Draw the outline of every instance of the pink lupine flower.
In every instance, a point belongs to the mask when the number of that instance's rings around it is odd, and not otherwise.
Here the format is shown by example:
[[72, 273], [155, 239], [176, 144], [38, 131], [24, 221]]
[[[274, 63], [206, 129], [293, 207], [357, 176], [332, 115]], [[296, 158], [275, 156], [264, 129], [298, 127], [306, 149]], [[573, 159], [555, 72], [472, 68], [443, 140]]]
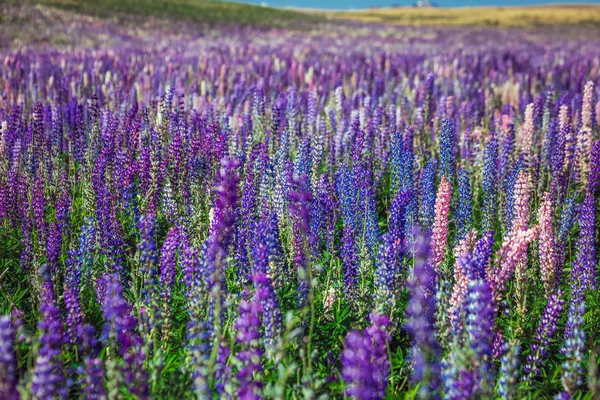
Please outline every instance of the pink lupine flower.
[[448, 220], [451, 192], [451, 186], [447, 179], [444, 176], [441, 181], [436, 200], [435, 207], [435, 216], [432, 239], [433, 249], [433, 258], [432, 263], [436, 269], [439, 269], [442, 264], [447, 246], [448, 238]]
[[552, 225], [552, 200], [550, 192], [545, 192], [538, 212], [539, 234], [539, 249], [540, 269], [541, 275], [544, 285], [546, 296], [549, 297], [553, 290], [556, 278], [557, 258], [555, 242]]
[[528, 225], [529, 213], [530, 183], [529, 174], [525, 171], [521, 170], [519, 174], [518, 178], [515, 184], [515, 190], [514, 194], [515, 198], [514, 209], [514, 220], [512, 226], [512, 232], [527, 229]]
[[575, 152], [576, 160], [573, 167], [576, 168], [576, 172], [583, 185], [587, 184], [587, 179], [589, 172], [592, 141], [592, 111], [593, 81], [588, 81], [585, 86], [583, 96], [581, 116], [581, 121], [582, 125], [577, 135]]
[[[514, 194], [515, 198], [514, 207], [514, 220], [511, 229], [504, 238], [502, 246], [498, 253], [497, 264], [490, 268], [489, 275], [493, 294], [495, 299], [499, 300], [502, 290], [514, 272], [517, 283], [518, 292], [524, 283], [527, 264], [527, 253], [528, 245], [536, 239], [538, 234], [538, 227], [529, 228], [529, 212], [530, 184], [529, 175], [526, 171], [521, 171], [515, 184]], [[519, 291], [518, 296], [523, 295]]]
[[456, 310], [464, 300], [466, 296], [469, 277], [467, 273], [460, 267], [460, 259], [471, 252], [476, 243], [477, 231], [474, 229], [468, 233], [466, 237], [457, 244], [454, 250], [455, 263], [454, 268], [454, 274], [455, 282], [450, 301], [450, 315], [455, 315]]
[[534, 121], [533, 117], [534, 105], [535, 104], [531, 103], [527, 105], [525, 112], [525, 117], [523, 125], [522, 124], [521, 134], [519, 137], [520, 150], [524, 156], [524, 161], [526, 166], [531, 166], [531, 154], [533, 149], [534, 133]]
[[527, 250], [530, 243], [537, 239], [538, 233], [538, 225], [525, 230], [511, 231], [514, 232], [505, 238], [501, 247], [498, 252], [497, 262], [488, 270], [488, 276], [495, 300], [499, 303], [501, 299], [501, 293], [505, 287], [508, 281], [516, 269], [518, 264], [522, 265], [526, 264], [527, 254]]

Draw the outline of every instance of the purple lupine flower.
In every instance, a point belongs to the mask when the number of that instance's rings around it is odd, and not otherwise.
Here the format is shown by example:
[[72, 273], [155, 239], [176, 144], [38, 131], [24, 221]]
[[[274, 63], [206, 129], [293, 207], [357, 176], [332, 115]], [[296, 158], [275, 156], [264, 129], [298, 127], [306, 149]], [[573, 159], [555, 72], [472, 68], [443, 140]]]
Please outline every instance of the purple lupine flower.
[[579, 212], [579, 224], [580, 230], [579, 237], [577, 241], [577, 256], [573, 263], [572, 273], [573, 277], [573, 284], [579, 286], [580, 290], [585, 291], [591, 289], [596, 289], [597, 285], [596, 268], [597, 262], [594, 243], [595, 239], [595, 203], [593, 193], [587, 193]]
[[437, 282], [437, 274], [434, 268], [429, 262], [431, 256], [430, 245], [430, 235], [417, 232], [414, 253], [414, 268], [413, 275], [408, 283], [409, 291], [409, 300], [406, 310], [407, 319], [406, 328], [411, 336], [412, 344], [411, 360], [413, 369], [411, 379], [414, 384], [421, 382], [419, 393], [425, 397], [436, 397], [439, 386], [441, 348], [435, 337], [436, 305], [435, 296], [435, 290]]
[[564, 338], [564, 343], [561, 352], [566, 358], [562, 365], [563, 370], [562, 381], [564, 391], [571, 395], [582, 385], [583, 381], [585, 354], [585, 348], [586, 334], [583, 328], [583, 318], [586, 308], [583, 295], [580, 293], [572, 293], [567, 323]]
[[483, 231], [487, 231], [492, 229], [495, 216], [497, 200], [496, 198], [497, 176], [498, 150], [498, 141], [493, 137], [488, 143], [485, 149], [484, 157], [483, 184], [482, 227]]
[[346, 385], [345, 392], [347, 396], [357, 399], [379, 399], [384, 397], [389, 369], [389, 363], [386, 344], [390, 338], [387, 329], [389, 322], [388, 317], [384, 315], [372, 314], [370, 327], [361, 332], [354, 330], [349, 333], [345, 339], [344, 348], [341, 358], [343, 368], [342, 377]]
[[423, 229], [432, 229], [434, 221], [435, 211], [435, 202], [436, 198], [435, 185], [435, 177], [437, 166], [437, 161], [433, 159], [428, 162], [428, 163], [423, 172], [421, 180], [421, 194], [419, 214], [419, 221]]
[[359, 226], [359, 233], [362, 238], [364, 252], [360, 257], [369, 257], [373, 252], [376, 244], [379, 238], [379, 231], [377, 219], [375, 195], [370, 174], [364, 166], [360, 166], [356, 175], [357, 182], [356, 185], [359, 189], [359, 212], [358, 216]]
[[[316, 193], [315, 195], [318, 208], [322, 221], [319, 232], [313, 232], [311, 233], [324, 241], [329, 252], [333, 255], [334, 247], [336, 226], [340, 205], [337, 198], [334, 194], [335, 189], [328, 174], [325, 173], [320, 176], [316, 186]], [[318, 226], [320, 225], [314, 224], [312, 226]]]
[[221, 168], [218, 175], [218, 184], [215, 190], [217, 197], [215, 201], [214, 217], [210, 229], [210, 234], [207, 240], [207, 260], [213, 275], [211, 278], [214, 282], [220, 284], [222, 276], [222, 269], [224, 266], [228, 248], [231, 243], [233, 236], [236, 216], [235, 213], [238, 197], [238, 187], [239, 177], [235, 171], [239, 167], [239, 163], [236, 159], [224, 158], [221, 161]]
[[[489, 284], [480, 278], [476, 278], [469, 281], [466, 309], [467, 313], [466, 320], [466, 330], [471, 348], [475, 350], [482, 364], [490, 363], [492, 357], [493, 343], [493, 339], [495, 335], [495, 309], [491, 290]], [[487, 369], [488, 365], [483, 367]]]
[[576, 213], [576, 206], [574, 198], [568, 198], [563, 201], [563, 205], [561, 211], [559, 224], [559, 228], [557, 233], [556, 242], [557, 247], [556, 251], [557, 263], [557, 269], [556, 274], [559, 284], [561, 278], [565, 255], [565, 248], [567, 244], [568, 236], [574, 224]]
[[454, 216], [456, 225], [455, 244], [457, 244], [473, 229], [471, 188], [469, 174], [465, 169], [460, 169], [458, 175], [458, 203]]
[[504, 214], [505, 216], [504, 223], [506, 231], [510, 231], [512, 227], [513, 220], [515, 216], [514, 214], [515, 194], [515, 189], [520, 173], [523, 168], [523, 163], [520, 161], [515, 164], [512, 170], [508, 175], [504, 184], [505, 193]]
[[60, 310], [56, 307], [51, 283], [44, 282], [40, 294], [40, 309], [41, 319], [38, 324], [38, 328], [41, 332], [39, 340], [40, 344], [35, 362], [35, 366], [32, 375], [32, 380], [31, 391], [33, 398], [37, 399], [58, 398], [67, 398], [67, 390], [62, 362], [61, 350], [64, 341], [62, 321], [60, 315]]
[[243, 186], [242, 193], [241, 202], [239, 210], [239, 222], [236, 233], [236, 250], [238, 266], [240, 270], [239, 276], [243, 281], [250, 276], [249, 265], [249, 244], [252, 224], [254, 219], [256, 197], [255, 190], [253, 169], [248, 167]]
[[77, 262], [76, 252], [70, 251], [66, 264], [64, 285], [63, 300], [67, 313], [65, 324], [66, 326], [66, 335], [71, 346], [77, 346], [79, 339], [79, 332], [83, 319], [83, 312], [80, 306], [80, 299], [79, 295], [81, 288], [81, 270]]
[[310, 272], [307, 268], [312, 268], [310, 261], [310, 255], [316, 244], [316, 239], [310, 234], [310, 222], [309, 205], [312, 200], [312, 195], [304, 187], [306, 184], [305, 175], [297, 181], [297, 190], [291, 191], [290, 196], [289, 209], [292, 220], [293, 232], [293, 249], [294, 255], [293, 262], [297, 272], [298, 280], [298, 304], [300, 308], [305, 305], [307, 300], [310, 282]]
[[0, 321], [0, 397], [7, 400], [15, 400], [19, 398], [16, 386], [17, 386], [17, 361], [14, 346], [14, 340], [15, 338], [13, 326], [10, 316], [1, 316]]
[[45, 207], [46, 205], [44, 193], [44, 181], [42, 175], [37, 175], [35, 181], [32, 197], [31, 205], [33, 212], [33, 221], [38, 237], [38, 241], [41, 248], [46, 248], [47, 228], [45, 214]]
[[263, 371], [261, 360], [263, 354], [263, 350], [260, 345], [260, 315], [263, 310], [261, 304], [256, 297], [254, 301], [242, 300], [239, 306], [239, 316], [236, 321], [234, 326], [237, 332], [236, 341], [242, 348], [234, 355], [238, 365], [237, 377], [239, 380], [239, 398], [244, 399], [258, 399], [262, 397], [262, 385], [260, 377]]
[[506, 342], [503, 350], [504, 354], [501, 358], [500, 372], [500, 376], [498, 380], [498, 386], [497, 391], [499, 396], [504, 400], [513, 399], [518, 388], [519, 376], [519, 360], [520, 344], [517, 340], [516, 342]]
[[337, 180], [337, 191], [340, 201], [343, 222], [342, 245], [341, 254], [344, 277], [344, 287], [347, 296], [351, 298], [354, 290], [355, 282], [358, 272], [358, 261], [355, 238], [357, 231], [357, 213], [356, 206], [357, 190], [354, 184], [354, 173], [347, 167], [342, 165], [338, 171]]
[[379, 256], [376, 265], [374, 280], [374, 288], [375, 286], [374, 298], [376, 306], [380, 308], [382, 312], [386, 312], [386, 315], [392, 315], [391, 311], [395, 305], [395, 301], [399, 286], [399, 276], [403, 250], [402, 245], [392, 239], [391, 233], [382, 235], [382, 243], [379, 250]]
[[281, 312], [278, 298], [274, 289], [272, 280], [268, 274], [269, 268], [269, 231], [268, 226], [264, 226], [269, 221], [261, 221], [258, 225], [259, 236], [256, 241], [252, 250], [253, 266], [253, 279], [256, 291], [256, 295], [262, 307], [262, 322], [264, 327], [265, 343], [267, 350], [279, 339], [279, 335], [281, 328]]
[[560, 290], [550, 296], [536, 332], [534, 339], [530, 347], [530, 353], [527, 357], [527, 362], [524, 367], [524, 372], [527, 374], [523, 376], [523, 380], [529, 382], [539, 374], [541, 360], [547, 356], [549, 344], [557, 329], [557, 323], [563, 308], [564, 300], [560, 298], [562, 294]]
[[512, 155], [514, 151], [515, 143], [515, 131], [514, 124], [509, 124], [505, 132], [504, 138], [502, 141], [502, 146], [498, 160], [498, 174], [497, 178], [500, 183], [504, 182], [509, 171], [509, 169], [512, 159]]
[[447, 178], [449, 182], [453, 181], [455, 165], [454, 158], [454, 139], [455, 129], [454, 122], [450, 120], [444, 119], [442, 125], [442, 132], [440, 138], [440, 175]]
[[104, 363], [99, 354], [100, 350], [100, 344], [96, 337], [96, 330], [90, 325], [86, 325], [81, 329], [82, 337], [82, 353], [84, 356], [84, 366], [83, 375], [84, 381], [82, 385], [82, 392], [87, 399], [104, 399], [106, 396], [104, 385]]
[[111, 351], [112, 357], [118, 356], [122, 358], [122, 363], [117, 363], [114, 359], [107, 363], [107, 373], [108, 397], [115, 396], [124, 386], [133, 395], [143, 398], [147, 397], [149, 391], [147, 374], [144, 365], [146, 356], [142, 351], [143, 340], [137, 331], [138, 327], [138, 320], [132, 313], [132, 308], [123, 295], [123, 287], [120, 282], [117, 274], [103, 276], [106, 283], [106, 299], [102, 308], [105, 321], [103, 339], [114, 350]]
[[389, 209], [389, 215], [388, 222], [390, 239], [400, 248], [404, 247], [405, 243], [405, 234], [408, 227], [409, 229], [407, 218], [407, 210], [413, 197], [411, 192], [403, 190], [398, 192]]
[[159, 265], [159, 257], [155, 235], [155, 216], [151, 214], [140, 217], [140, 228], [141, 240], [138, 246], [138, 250], [140, 254], [140, 271], [144, 279], [144, 283], [142, 291], [143, 301], [147, 311], [150, 325], [154, 325], [159, 316], [156, 314], [160, 311], [157, 308], [159, 292], [158, 293]]
[[169, 231], [161, 249], [160, 264], [160, 279], [161, 291], [160, 295], [163, 306], [163, 315], [164, 319], [162, 328], [164, 337], [168, 337], [171, 323], [170, 317], [171, 311], [171, 300], [173, 296], [173, 288], [175, 283], [177, 250], [181, 239], [180, 232], [178, 227], [172, 227]]
[[60, 225], [56, 222], [52, 222], [49, 227], [47, 240], [46, 245], [46, 261], [47, 267], [50, 273], [53, 278], [57, 273], [62, 244], [62, 231]]

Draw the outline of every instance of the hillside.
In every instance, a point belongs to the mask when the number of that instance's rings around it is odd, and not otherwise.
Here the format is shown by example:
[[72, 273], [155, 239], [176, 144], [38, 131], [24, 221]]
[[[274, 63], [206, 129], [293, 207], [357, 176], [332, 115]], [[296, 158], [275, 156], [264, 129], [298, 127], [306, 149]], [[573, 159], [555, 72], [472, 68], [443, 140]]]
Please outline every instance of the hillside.
[[482, 26], [513, 27], [563, 25], [582, 25], [600, 27], [600, 6], [592, 5], [558, 5], [556, 6], [517, 7], [475, 7], [453, 8], [415, 8], [407, 7], [371, 9], [355, 11], [335, 12], [329, 12], [323, 13], [332, 19], [345, 19], [394, 24], [418, 25], [453, 26]]

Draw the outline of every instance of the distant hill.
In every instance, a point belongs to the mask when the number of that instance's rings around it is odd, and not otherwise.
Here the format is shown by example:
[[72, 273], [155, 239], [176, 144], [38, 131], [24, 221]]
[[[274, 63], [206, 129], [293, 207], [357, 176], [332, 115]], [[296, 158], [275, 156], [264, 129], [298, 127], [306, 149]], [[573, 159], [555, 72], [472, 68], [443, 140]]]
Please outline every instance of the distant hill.
[[521, 26], [538, 26], [573, 25], [595, 27], [600, 27], [600, 5], [550, 5], [546, 6], [508, 7], [474, 7], [452, 8], [418, 7], [394, 7], [349, 11], [324, 12], [329, 18], [338, 19], [346, 19], [393, 24], [414, 25], [469, 26], [496, 26], [500, 27]]
[[97, 17], [116, 17], [123, 15], [176, 19], [180, 20], [217, 23], [231, 23], [243, 25], [264, 26], [286, 26], [318, 22], [322, 20], [322, 15], [302, 13], [291, 10], [241, 3], [210, 0], [0, 0], [0, 8], [3, 4], [16, 6], [21, 5], [41, 5], [66, 10]]

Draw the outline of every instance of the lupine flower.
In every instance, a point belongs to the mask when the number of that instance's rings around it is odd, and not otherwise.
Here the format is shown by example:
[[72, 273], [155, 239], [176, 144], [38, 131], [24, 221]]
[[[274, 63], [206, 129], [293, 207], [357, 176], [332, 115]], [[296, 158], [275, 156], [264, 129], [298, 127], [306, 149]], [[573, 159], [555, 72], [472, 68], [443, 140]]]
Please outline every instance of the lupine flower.
[[351, 296], [355, 284], [355, 280], [358, 272], [358, 259], [356, 253], [355, 235], [357, 227], [356, 224], [357, 213], [356, 208], [356, 189], [354, 185], [353, 173], [346, 167], [342, 166], [338, 172], [337, 181], [337, 192], [340, 199], [342, 218], [344, 223], [342, 239], [342, 246], [341, 255], [343, 262], [343, 266], [346, 295]]
[[588, 175], [590, 171], [590, 160], [592, 145], [592, 114], [593, 110], [592, 105], [593, 89], [594, 85], [592, 81], [588, 81], [585, 86], [582, 100], [581, 121], [582, 125], [577, 135], [576, 148], [577, 168], [581, 175], [581, 180], [583, 185], [586, 185], [588, 181]]
[[147, 311], [148, 325], [146, 328], [149, 333], [153, 326], [160, 317], [160, 310], [158, 309], [159, 297], [158, 281], [159, 277], [159, 257], [155, 234], [155, 216], [151, 214], [140, 217], [140, 226], [141, 240], [138, 246], [138, 250], [140, 254], [140, 271], [144, 279], [143, 296], [144, 305]]
[[[132, 313], [132, 308], [123, 296], [123, 288], [116, 275], [105, 276], [106, 286], [106, 301], [103, 307], [103, 314], [106, 321], [103, 334], [103, 340], [111, 346], [111, 356], [107, 362], [107, 371], [108, 397], [115, 396], [123, 385], [133, 396], [146, 397], [149, 390], [146, 371], [144, 365], [146, 355], [142, 353], [142, 337], [137, 333], [138, 323], [137, 319]], [[121, 357], [122, 361], [116, 359], [117, 355]]]
[[436, 198], [435, 191], [435, 182], [434, 182], [437, 166], [437, 161], [433, 159], [428, 162], [428, 163], [423, 172], [421, 183], [421, 199], [419, 213], [419, 219], [421, 226], [425, 229], [432, 229], [435, 216], [435, 202]]
[[382, 244], [379, 250], [379, 256], [377, 261], [374, 281], [375, 289], [374, 297], [376, 306], [380, 307], [382, 312], [386, 312], [386, 315], [392, 315], [391, 311], [395, 305], [395, 301], [399, 286], [399, 278], [400, 266], [403, 249], [400, 243], [394, 241], [392, 235], [384, 234], [382, 238]]
[[448, 240], [449, 209], [450, 205], [451, 187], [446, 177], [443, 177], [439, 187], [435, 207], [435, 218], [432, 239], [432, 247], [433, 253], [432, 264], [438, 271], [443, 262], [447, 246]]
[[554, 335], [557, 329], [557, 323], [563, 308], [564, 300], [561, 299], [562, 292], [559, 291], [550, 296], [536, 332], [533, 342], [530, 347], [530, 353], [527, 357], [527, 362], [524, 367], [524, 372], [527, 374], [523, 376], [523, 381], [530, 381], [540, 373], [540, 361], [545, 358], [548, 353], [548, 349], [550, 342]]
[[90, 325], [85, 325], [82, 330], [82, 341], [83, 345], [82, 352], [84, 355], [84, 377], [83, 392], [88, 399], [103, 399], [106, 395], [104, 385], [104, 364], [102, 358], [100, 358], [99, 353], [100, 348], [98, 340], [96, 338], [96, 330]]
[[483, 207], [482, 230], [487, 231], [492, 229], [496, 210], [496, 197], [497, 175], [498, 147], [498, 141], [495, 139], [491, 139], [486, 147], [484, 157], [483, 184]]
[[585, 347], [586, 335], [583, 329], [583, 316], [586, 310], [584, 298], [580, 293], [572, 293], [567, 323], [567, 327], [565, 331], [564, 344], [560, 352], [567, 356], [562, 366], [563, 368], [562, 382], [564, 390], [572, 396], [576, 389], [582, 385], [583, 381], [585, 354]]
[[350, 332], [346, 338], [342, 355], [342, 376], [346, 385], [345, 391], [347, 396], [357, 399], [378, 399], [384, 397], [387, 384], [387, 378], [389, 371], [389, 363], [386, 344], [389, 339], [388, 328], [389, 320], [386, 316], [373, 313], [371, 317], [371, 324], [368, 328], [361, 332], [354, 330]]
[[557, 257], [552, 222], [552, 200], [549, 192], [545, 192], [538, 212], [539, 234], [539, 247], [540, 267], [541, 275], [544, 285], [546, 296], [549, 297], [555, 287], [557, 272]]
[[58, 398], [67, 398], [67, 390], [62, 363], [61, 352], [62, 345], [64, 341], [62, 321], [60, 315], [60, 310], [56, 307], [51, 284], [47, 282], [43, 284], [40, 296], [40, 308], [41, 320], [38, 325], [38, 329], [41, 331], [40, 340], [40, 344], [35, 361], [35, 365], [32, 376], [31, 394], [35, 399]]
[[160, 296], [164, 306], [163, 305], [164, 320], [162, 329], [166, 339], [167, 337], [168, 339], [171, 322], [170, 317], [170, 305], [173, 294], [173, 287], [175, 282], [176, 266], [176, 251], [179, 245], [180, 237], [180, 233], [177, 227], [173, 227], [169, 232], [162, 246], [160, 260], [160, 277], [161, 291]]
[[235, 328], [237, 331], [236, 341], [242, 348], [237, 352], [236, 357], [238, 368], [237, 378], [239, 379], [239, 398], [244, 399], [256, 399], [261, 398], [261, 388], [262, 386], [260, 378], [263, 369], [261, 359], [263, 352], [260, 345], [260, 315], [262, 312], [262, 307], [260, 301], [248, 301], [244, 300], [240, 303], [239, 310], [239, 316], [235, 323]]
[[509, 400], [515, 398], [515, 394], [518, 386], [519, 376], [519, 361], [520, 343], [516, 341], [511, 343], [505, 343], [504, 350], [504, 354], [501, 359], [500, 372], [500, 376], [498, 380], [498, 387], [497, 391], [499, 396], [504, 400]]
[[440, 172], [441, 176], [446, 178], [448, 181], [452, 182], [454, 175], [454, 133], [455, 129], [453, 121], [448, 120], [444, 120], [442, 126], [442, 133], [440, 137]]
[[0, 351], [2, 355], [0, 359], [0, 397], [7, 400], [12, 400], [20, 398], [16, 388], [17, 384], [17, 364], [16, 355], [14, 349], [15, 342], [14, 333], [10, 316], [2, 316], [0, 319]]
[[414, 258], [415, 258], [413, 277], [408, 281], [409, 292], [409, 300], [406, 311], [407, 317], [406, 327], [413, 343], [411, 356], [412, 366], [411, 380], [416, 383], [421, 382], [419, 392], [422, 397], [436, 397], [439, 386], [441, 348], [435, 337], [436, 304], [434, 295], [437, 278], [436, 269], [429, 263], [430, 253], [430, 242], [427, 236], [417, 233], [416, 238]]
[[316, 239], [310, 234], [310, 222], [309, 205], [312, 200], [312, 195], [302, 187], [306, 184], [303, 179], [297, 183], [298, 189], [290, 193], [290, 212], [292, 219], [294, 239], [294, 264], [297, 270], [298, 282], [298, 305], [301, 307], [306, 305], [311, 277], [310, 272], [307, 268], [312, 268], [310, 255], [316, 244]]
[[582, 290], [596, 289], [597, 285], [597, 280], [595, 271], [597, 262], [595, 252], [594, 240], [595, 234], [595, 206], [592, 194], [588, 193], [584, 201], [581, 206], [579, 221], [580, 230], [579, 237], [577, 241], [577, 256], [573, 264], [573, 277]]
[[468, 232], [470, 232], [473, 226], [472, 211], [472, 205], [470, 181], [470, 177], [467, 171], [460, 169], [458, 175], [458, 204], [455, 213], [455, 218], [457, 230], [455, 237], [455, 243], [458, 243], [467, 236]]
[[600, 187], [600, 140], [597, 140], [594, 145], [592, 151], [590, 158], [590, 170], [587, 191], [593, 194], [597, 193], [597, 192]]
[[535, 104], [531, 103], [527, 105], [525, 112], [524, 121], [521, 131], [521, 135], [518, 136], [520, 140], [520, 147], [521, 153], [523, 157], [524, 163], [526, 168], [532, 166], [532, 156], [534, 140], [534, 122], [533, 117], [534, 105]]

